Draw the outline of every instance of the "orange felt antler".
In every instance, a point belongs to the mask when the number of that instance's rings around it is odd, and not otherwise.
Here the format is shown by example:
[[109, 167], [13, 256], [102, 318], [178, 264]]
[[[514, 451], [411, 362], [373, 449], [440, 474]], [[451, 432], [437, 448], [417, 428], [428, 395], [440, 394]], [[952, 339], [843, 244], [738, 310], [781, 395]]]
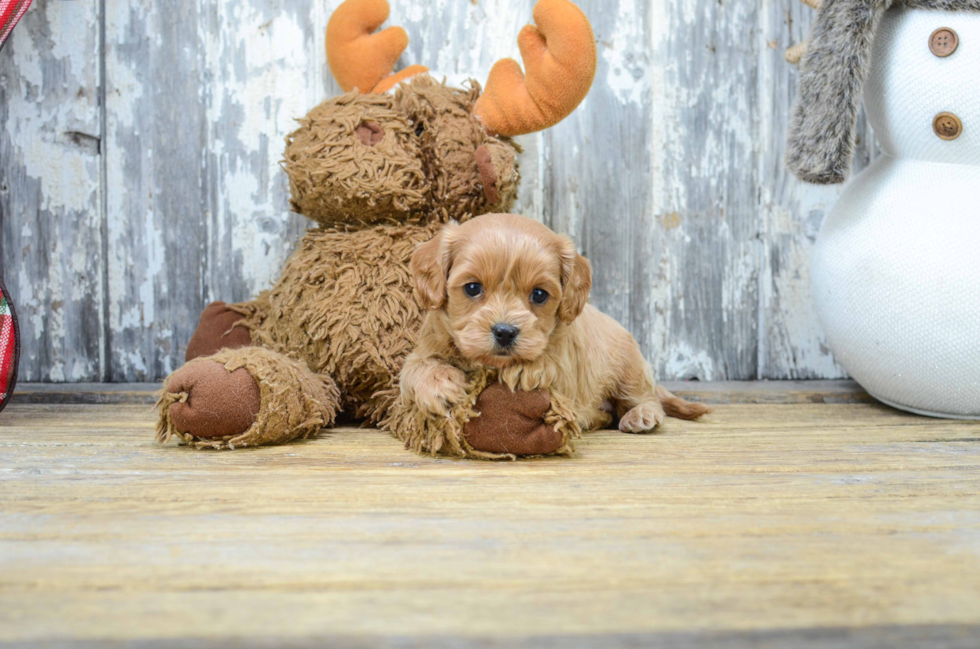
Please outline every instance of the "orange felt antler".
[[329, 67], [341, 88], [346, 92], [357, 89], [363, 92], [383, 92], [408, 77], [428, 70], [422, 66], [411, 66], [389, 77], [399, 57], [408, 45], [408, 35], [402, 27], [390, 27], [378, 33], [373, 33], [388, 17], [390, 10], [387, 0], [346, 0], [333, 13], [328, 23], [326, 35], [326, 50]]
[[518, 38], [518, 44], [527, 72], [526, 78], [518, 63], [512, 59], [501, 59], [491, 69], [484, 94], [477, 101], [474, 112], [488, 130], [499, 135], [511, 136], [533, 132], [547, 128], [562, 120], [578, 106], [588, 93], [595, 75], [597, 60], [597, 49], [591, 25], [583, 12], [569, 0], [539, 0], [532, 12], [536, 25], [525, 25]]

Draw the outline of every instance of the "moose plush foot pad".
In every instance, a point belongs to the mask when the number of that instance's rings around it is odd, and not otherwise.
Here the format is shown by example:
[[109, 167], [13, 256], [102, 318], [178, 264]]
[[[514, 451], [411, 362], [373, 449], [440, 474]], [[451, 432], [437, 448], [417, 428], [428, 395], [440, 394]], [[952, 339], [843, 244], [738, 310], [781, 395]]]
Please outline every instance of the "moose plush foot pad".
[[484, 389], [475, 402], [474, 408], [480, 415], [469, 420], [464, 426], [464, 438], [476, 451], [519, 456], [546, 455], [556, 453], [567, 443], [561, 431], [546, 423], [545, 419], [551, 407], [551, 397], [547, 390], [538, 390], [527, 392], [513, 392], [504, 384], [496, 382]]
[[164, 443], [174, 438], [185, 444], [200, 448], [228, 449], [282, 443], [315, 435], [321, 428], [331, 425], [339, 408], [339, 391], [329, 378], [316, 375], [300, 362], [269, 350], [255, 347], [245, 347], [238, 349], [225, 349], [211, 356], [192, 360], [166, 380], [158, 404], [160, 415], [157, 428], [157, 441]]
[[202, 439], [233, 438], [242, 434], [251, 427], [259, 413], [261, 402], [259, 387], [248, 371], [243, 366], [229, 372], [222, 363], [210, 359], [197, 363], [190, 363], [174, 373], [169, 382], [168, 391], [177, 398], [170, 404], [168, 412], [171, 421], [176, 429]]
[[549, 455], [571, 456], [574, 452], [573, 439], [582, 436], [572, 412], [560, 399], [544, 390], [529, 392], [513, 392], [506, 386], [497, 382], [495, 372], [480, 370], [467, 375], [470, 381], [466, 399], [451, 410], [448, 417], [433, 417], [421, 412], [413, 403], [400, 399], [394, 404], [381, 425], [405, 443], [406, 448], [422, 453], [488, 460], [513, 460], [519, 457], [533, 457]]

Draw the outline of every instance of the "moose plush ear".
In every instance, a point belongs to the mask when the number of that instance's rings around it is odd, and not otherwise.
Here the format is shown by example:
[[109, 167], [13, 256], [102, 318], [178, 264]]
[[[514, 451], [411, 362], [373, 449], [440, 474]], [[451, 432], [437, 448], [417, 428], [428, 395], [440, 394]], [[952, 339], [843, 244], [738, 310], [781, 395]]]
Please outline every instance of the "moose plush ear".
[[562, 236], [561, 248], [559, 252], [562, 264], [561, 280], [562, 284], [562, 297], [558, 312], [560, 321], [567, 324], [573, 321], [581, 314], [587, 303], [592, 281], [592, 274], [590, 262], [583, 256], [577, 252], [573, 242], [566, 237]]
[[[804, 52], [800, 61], [799, 89], [790, 124], [786, 160], [787, 168], [803, 181], [818, 184], [837, 184], [848, 180], [855, 141], [856, 121], [862, 98], [863, 88], [870, 64], [874, 35], [885, 10], [892, 4], [892, 0], [821, 0], [819, 13], [805, 48], [800, 47], [792, 53]], [[816, 3], [803, 0], [812, 7]]]
[[498, 61], [491, 69], [484, 92], [476, 102], [474, 113], [488, 131], [497, 135], [512, 136], [543, 130], [559, 122], [574, 110], [586, 96], [594, 79], [597, 62], [597, 48], [591, 24], [583, 12], [569, 0], [539, 0], [532, 11], [536, 25], [526, 25], [519, 34], [518, 44], [527, 72], [526, 78], [517, 62], [509, 58]]
[[413, 253], [410, 264], [410, 271], [414, 278], [416, 288], [423, 306], [427, 309], [434, 310], [442, 307], [447, 298], [447, 280], [452, 261], [452, 246], [458, 225], [450, 222], [431, 240], [420, 245]]

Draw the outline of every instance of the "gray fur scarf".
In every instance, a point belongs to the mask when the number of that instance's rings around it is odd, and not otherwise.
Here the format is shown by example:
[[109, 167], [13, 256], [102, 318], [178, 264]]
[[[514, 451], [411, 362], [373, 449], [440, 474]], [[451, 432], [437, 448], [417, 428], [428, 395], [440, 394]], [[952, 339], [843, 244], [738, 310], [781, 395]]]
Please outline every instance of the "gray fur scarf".
[[806, 53], [800, 63], [799, 89], [790, 124], [786, 162], [790, 171], [804, 181], [819, 184], [835, 184], [845, 182], [849, 174], [854, 146], [857, 115], [861, 104], [863, 88], [870, 63], [875, 32], [885, 11], [892, 6], [901, 6], [949, 11], [980, 11], [980, 0], [824, 0], [812, 29]]

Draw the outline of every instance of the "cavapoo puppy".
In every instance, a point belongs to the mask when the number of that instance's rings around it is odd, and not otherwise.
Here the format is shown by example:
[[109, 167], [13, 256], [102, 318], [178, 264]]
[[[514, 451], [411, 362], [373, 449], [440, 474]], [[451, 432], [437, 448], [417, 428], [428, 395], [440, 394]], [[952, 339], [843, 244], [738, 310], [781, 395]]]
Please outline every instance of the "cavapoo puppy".
[[687, 402], [655, 384], [652, 373], [634, 338], [622, 326], [587, 303], [591, 282], [591, 264], [576, 250], [571, 240], [528, 218], [509, 214], [485, 214], [461, 224], [450, 223], [433, 239], [417, 248], [410, 265], [422, 303], [429, 309], [415, 350], [408, 358], [401, 373], [402, 399], [412, 400], [423, 413], [442, 417], [466, 396], [467, 371], [483, 366], [497, 368], [499, 379], [513, 390], [547, 389], [566, 398], [583, 431], [607, 426], [616, 414], [622, 432], [640, 433], [652, 430], [663, 422], [665, 415], [691, 420], [711, 411], [707, 406]]

